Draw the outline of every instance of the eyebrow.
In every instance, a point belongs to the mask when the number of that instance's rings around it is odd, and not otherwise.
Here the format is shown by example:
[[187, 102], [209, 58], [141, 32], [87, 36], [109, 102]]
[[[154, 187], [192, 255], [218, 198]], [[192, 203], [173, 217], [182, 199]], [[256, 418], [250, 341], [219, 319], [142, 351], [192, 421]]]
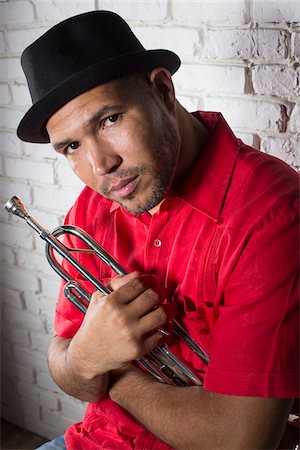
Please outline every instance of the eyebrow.
[[[116, 111], [120, 111], [120, 110], [124, 109], [124, 105], [118, 104], [120, 105], [109, 106], [107, 105], [103, 107], [99, 110], [97, 111], [83, 124], [84, 128], [89, 128], [94, 125], [94, 124], [99, 122], [99, 120], [103, 118], [108, 117], [111, 115], [116, 114]], [[56, 142], [55, 141], [52, 145], [55, 151], [60, 152], [60, 150], [64, 148], [76, 140], [70, 138], [62, 141]]]

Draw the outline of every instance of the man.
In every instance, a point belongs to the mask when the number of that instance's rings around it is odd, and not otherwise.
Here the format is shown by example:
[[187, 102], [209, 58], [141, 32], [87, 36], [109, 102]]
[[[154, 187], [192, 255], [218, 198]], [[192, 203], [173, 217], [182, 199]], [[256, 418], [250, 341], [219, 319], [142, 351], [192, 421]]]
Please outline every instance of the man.
[[[111, 293], [107, 296], [95, 291], [85, 317], [60, 293], [56, 308], [55, 331], [48, 353], [50, 371], [57, 384], [70, 395], [90, 402], [83, 422], [69, 428], [63, 438], [67, 449], [127, 449], [276, 448], [281, 439], [294, 398], [298, 396], [297, 231], [297, 211], [298, 179], [296, 173], [284, 163], [249, 147], [237, 140], [219, 113], [189, 113], [176, 101], [171, 76], [181, 64], [174, 53], [164, 50], [145, 51], [121, 17], [109, 12], [99, 11], [76, 16], [57, 25], [25, 50], [22, 61], [34, 104], [19, 125], [18, 134], [21, 139], [32, 142], [51, 142], [56, 151], [65, 155], [72, 169], [86, 186], [66, 217], [66, 222], [82, 227], [112, 253], [128, 271], [128, 275], [114, 277], [112, 270], [88, 254], [80, 255], [80, 261], [110, 288]], [[177, 386], [161, 383], [134, 363], [165, 340], [162, 330], [175, 315], [190, 334], [209, 355], [208, 366], [171, 333], [169, 345], [174, 352], [183, 357], [203, 381], [203, 386]], [[65, 263], [74, 278], [92, 292], [91, 288], [76, 271]], [[79, 247], [76, 239], [67, 238], [67, 246]]]

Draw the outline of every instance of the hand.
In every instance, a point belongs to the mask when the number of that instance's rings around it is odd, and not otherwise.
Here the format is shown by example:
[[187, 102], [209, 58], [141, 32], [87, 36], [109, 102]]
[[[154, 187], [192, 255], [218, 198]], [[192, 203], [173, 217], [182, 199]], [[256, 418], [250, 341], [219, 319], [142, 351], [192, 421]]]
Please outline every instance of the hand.
[[92, 296], [91, 301], [83, 322], [80, 328], [70, 344], [68, 357], [76, 359], [77, 369], [89, 379], [104, 374], [121, 367], [151, 351], [160, 343], [163, 337], [158, 330], [165, 323], [173, 317], [175, 312], [173, 304], [162, 305], [161, 301], [165, 299], [165, 288], [156, 286], [156, 278], [152, 275], [140, 275], [135, 272], [130, 274], [114, 278], [107, 286], [114, 291], [106, 296], [97, 290]]

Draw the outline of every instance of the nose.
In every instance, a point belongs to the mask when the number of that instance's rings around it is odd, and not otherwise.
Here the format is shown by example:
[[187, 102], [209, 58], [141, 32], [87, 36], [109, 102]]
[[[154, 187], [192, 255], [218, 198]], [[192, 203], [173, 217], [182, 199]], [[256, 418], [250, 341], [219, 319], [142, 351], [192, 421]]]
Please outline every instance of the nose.
[[112, 172], [118, 168], [122, 162], [122, 158], [116, 153], [111, 149], [104, 146], [95, 141], [89, 145], [88, 152], [88, 159], [93, 171], [97, 175], [102, 176]]

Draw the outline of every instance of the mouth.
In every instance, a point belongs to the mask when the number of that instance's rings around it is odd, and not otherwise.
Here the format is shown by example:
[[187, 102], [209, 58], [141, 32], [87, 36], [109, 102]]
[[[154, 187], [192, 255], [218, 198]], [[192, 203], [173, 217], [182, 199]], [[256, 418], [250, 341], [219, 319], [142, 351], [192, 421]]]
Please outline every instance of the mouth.
[[133, 177], [122, 180], [117, 184], [113, 186], [110, 190], [110, 193], [115, 197], [120, 198], [118, 199], [124, 198], [128, 196], [133, 193], [136, 188], [137, 185], [139, 180], [139, 175]]

